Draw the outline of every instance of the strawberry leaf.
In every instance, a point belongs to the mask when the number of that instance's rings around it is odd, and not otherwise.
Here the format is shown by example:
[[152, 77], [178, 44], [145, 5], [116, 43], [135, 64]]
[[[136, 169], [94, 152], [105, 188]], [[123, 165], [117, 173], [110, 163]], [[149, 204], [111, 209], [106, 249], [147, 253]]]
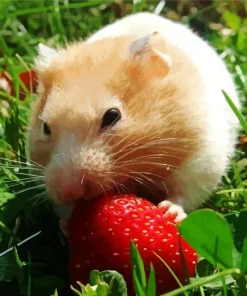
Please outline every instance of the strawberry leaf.
[[110, 292], [110, 287], [104, 282], [100, 282], [97, 286], [96, 290], [96, 294], [100, 296], [108, 296]]
[[118, 296], [127, 296], [127, 288], [126, 283], [122, 275], [115, 271], [109, 270], [103, 271], [101, 272], [97, 270], [93, 270], [90, 274], [90, 284], [92, 285], [96, 285], [98, 284], [98, 280], [99, 278], [109, 285], [110, 287], [110, 294]]
[[221, 215], [212, 210], [206, 209], [202, 209], [193, 212], [185, 218], [180, 227], [181, 234], [185, 239], [200, 255], [208, 260], [211, 264], [216, 265], [218, 264], [219, 267], [225, 269], [234, 267], [233, 252], [234, 247], [232, 234], [228, 223], [226, 219]]
[[143, 261], [141, 257], [137, 248], [133, 242], [132, 240], [130, 248], [131, 252], [131, 257], [132, 267], [135, 268], [136, 266], [136, 275], [140, 283], [143, 288], [146, 288], [146, 276]]
[[80, 287], [80, 292], [77, 288], [76, 290], [73, 286], [71, 286], [71, 290], [73, 291], [75, 295], [80, 296], [106, 296], [103, 294], [97, 294], [96, 289], [98, 287], [94, 286], [93, 287], [88, 284], [86, 286], [81, 284], [82, 283], [77, 282], [77, 283]]
[[147, 290], [147, 296], [152, 296], [156, 295], [156, 287], [155, 272], [152, 262], [150, 265], [150, 272], [148, 281]]

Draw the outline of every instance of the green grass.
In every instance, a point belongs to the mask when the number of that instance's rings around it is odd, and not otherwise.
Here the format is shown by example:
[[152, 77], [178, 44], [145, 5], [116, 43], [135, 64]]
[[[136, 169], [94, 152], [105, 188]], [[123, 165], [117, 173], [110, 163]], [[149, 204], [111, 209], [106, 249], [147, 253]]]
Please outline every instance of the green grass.
[[[18, 74], [32, 67], [38, 43], [42, 42], [52, 46], [84, 38], [101, 27], [113, 21], [118, 17], [135, 11], [144, 10], [154, 11], [160, 1], [133, 1], [116, 1], [34, 0], [2, 0], [0, 4], [0, 72], [6, 70], [12, 77], [17, 96], [11, 96], [0, 90], [0, 253], [39, 232], [39, 234], [5, 255], [0, 256], [0, 295], [51, 296], [57, 287], [59, 296], [70, 295], [67, 268], [68, 255], [66, 241], [59, 230], [57, 221], [48, 203], [41, 202], [40, 194], [42, 190], [34, 187], [31, 177], [27, 175], [26, 127], [28, 123], [30, 102], [35, 98], [35, 94], [29, 93], [23, 102], [19, 98], [19, 81]], [[210, 42], [223, 57], [234, 77], [242, 100], [245, 104], [247, 92], [247, 57], [246, 53], [247, 43], [247, 6], [245, 1], [168, 1], [161, 14], [173, 19], [179, 20], [191, 26]], [[205, 206], [223, 213], [237, 213], [246, 207], [247, 195], [247, 172], [246, 143], [238, 146], [228, 175], [223, 177], [222, 184], [209, 202]], [[219, 250], [219, 255], [212, 256], [195, 243], [196, 238], [187, 236], [185, 230], [184, 235], [204, 258], [198, 265], [199, 282], [194, 282], [185, 295], [217, 296], [235, 295], [246, 296], [244, 277], [237, 275], [237, 281], [229, 282], [229, 277], [222, 281], [221, 274], [216, 273], [217, 260], [224, 249]], [[225, 276], [234, 273], [235, 280], [238, 272], [234, 261], [220, 267]], [[232, 226], [234, 218], [228, 215], [226, 219]], [[246, 103], [241, 112], [247, 113]], [[220, 226], [211, 226], [220, 232]], [[242, 268], [240, 272], [242, 276], [246, 271]], [[216, 277], [219, 282], [212, 282]], [[196, 216], [191, 216], [192, 222]], [[173, 292], [170, 296], [179, 294]], [[242, 287], [237, 293], [238, 286]], [[245, 218], [243, 225], [247, 225]], [[244, 252], [242, 248], [239, 253]]]

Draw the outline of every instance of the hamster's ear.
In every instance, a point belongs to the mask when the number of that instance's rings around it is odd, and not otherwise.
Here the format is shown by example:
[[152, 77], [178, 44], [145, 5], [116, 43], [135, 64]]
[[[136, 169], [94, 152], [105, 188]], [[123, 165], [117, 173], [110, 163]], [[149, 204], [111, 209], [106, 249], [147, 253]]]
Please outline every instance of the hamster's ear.
[[37, 69], [44, 68], [48, 66], [52, 60], [57, 54], [57, 51], [48, 47], [45, 45], [41, 43], [39, 43], [37, 48], [38, 52], [38, 56], [35, 59], [35, 65]]
[[130, 49], [131, 60], [134, 62], [150, 71], [149, 74], [154, 76], [163, 77], [167, 74], [172, 66], [172, 61], [170, 56], [166, 53], [166, 49], [165, 42], [158, 32], [154, 32], [154, 33], [146, 35], [133, 41], [130, 46], [129, 51]]

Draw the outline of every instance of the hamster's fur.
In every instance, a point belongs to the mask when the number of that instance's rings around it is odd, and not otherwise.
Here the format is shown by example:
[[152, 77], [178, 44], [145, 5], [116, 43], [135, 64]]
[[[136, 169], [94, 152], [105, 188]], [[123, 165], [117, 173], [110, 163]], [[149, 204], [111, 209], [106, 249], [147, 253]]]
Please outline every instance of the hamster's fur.
[[[190, 29], [183, 25], [153, 14], [145, 12], [127, 16], [101, 29], [84, 42], [75, 43], [57, 51], [41, 46], [39, 56], [36, 62], [39, 79], [39, 97], [33, 106], [29, 138], [31, 159], [45, 167], [44, 176], [46, 186], [52, 199], [62, 202], [82, 198], [91, 198], [116, 187], [121, 191], [130, 186], [147, 188], [158, 194], [160, 201], [165, 199], [189, 212], [201, 205], [203, 200], [207, 200], [212, 192], [220, 182], [229, 165], [229, 159], [233, 156], [237, 137], [238, 121], [228, 105], [221, 91], [225, 90], [239, 109], [240, 105], [233, 80], [222, 60], [211, 46]], [[106, 111], [116, 107], [121, 113], [121, 119], [112, 127], [101, 129], [102, 119]], [[44, 122], [50, 127], [51, 135], [44, 135]], [[167, 202], [159, 205], [167, 206]]]

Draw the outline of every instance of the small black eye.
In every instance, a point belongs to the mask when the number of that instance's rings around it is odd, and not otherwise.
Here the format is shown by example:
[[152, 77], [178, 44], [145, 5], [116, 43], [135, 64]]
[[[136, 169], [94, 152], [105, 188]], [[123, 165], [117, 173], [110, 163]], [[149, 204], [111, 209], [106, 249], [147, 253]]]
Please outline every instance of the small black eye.
[[107, 127], [108, 126], [112, 126], [116, 124], [121, 118], [121, 114], [119, 110], [117, 109], [109, 109], [104, 115], [102, 121], [101, 128]]
[[49, 127], [45, 122], [43, 125], [43, 130], [44, 134], [48, 136], [51, 135], [51, 131]]

